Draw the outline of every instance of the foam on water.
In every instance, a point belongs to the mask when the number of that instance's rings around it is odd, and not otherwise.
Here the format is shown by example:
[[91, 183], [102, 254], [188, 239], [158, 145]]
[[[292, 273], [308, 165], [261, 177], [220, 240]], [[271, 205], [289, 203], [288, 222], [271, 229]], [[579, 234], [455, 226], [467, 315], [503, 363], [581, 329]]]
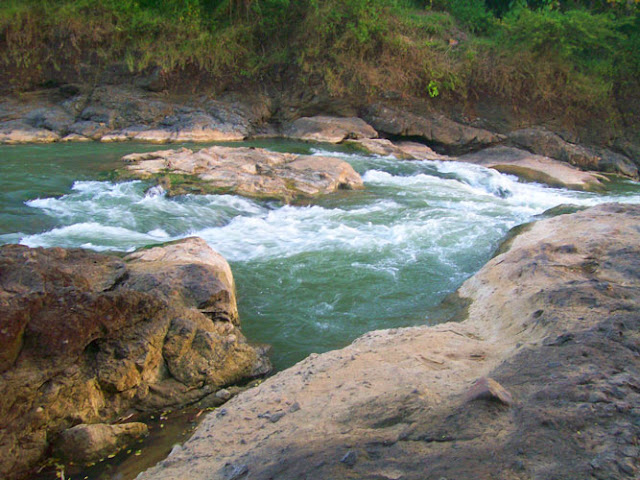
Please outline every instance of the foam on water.
[[59, 246], [124, 251], [194, 235], [202, 237], [231, 262], [238, 286], [243, 327], [250, 339], [274, 344], [276, 366], [284, 367], [312, 352], [338, 347], [368, 330], [423, 323], [441, 299], [484, 264], [509, 229], [561, 203], [587, 206], [608, 201], [640, 203], [639, 193], [603, 195], [550, 188], [536, 184], [519, 182], [516, 178], [483, 167], [455, 162], [425, 161], [401, 162], [391, 158], [315, 150], [314, 154], [346, 158], [363, 176], [366, 186], [365, 192], [352, 192], [338, 200], [328, 197], [311, 206], [294, 206], [255, 201], [230, 195], [168, 197], [163, 189], [138, 181], [119, 183], [77, 180], [68, 195], [30, 200], [26, 205], [47, 215], [56, 226], [31, 235], [12, 233], [0, 237], [32, 246]]

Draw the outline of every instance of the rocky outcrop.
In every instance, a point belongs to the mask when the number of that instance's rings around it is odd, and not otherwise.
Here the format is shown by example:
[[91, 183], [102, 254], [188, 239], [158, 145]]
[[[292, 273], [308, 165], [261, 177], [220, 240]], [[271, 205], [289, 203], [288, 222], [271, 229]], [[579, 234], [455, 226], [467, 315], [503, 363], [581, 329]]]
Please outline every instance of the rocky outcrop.
[[338, 117], [318, 116], [312, 117], [303, 117], [296, 120], [283, 129], [283, 137], [297, 140], [334, 143], [340, 143], [347, 139], [366, 139], [378, 137], [377, 133], [373, 128], [360, 118], [354, 117], [342, 118]]
[[495, 169], [503, 173], [512, 174], [525, 180], [549, 185], [555, 187], [592, 191], [603, 189], [602, 181], [607, 178], [594, 172], [586, 172], [563, 162], [539, 155], [532, 154], [526, 151], [510, 147], [497, 146], [457, 158], [458, 161], [472, 163]]
[[77, 464], [87, 464], [99, 461], [115, 453], [148, 434], [148, 428], [146, 424], [138, 422], [132, 422], [123, 424], [110, 425], [106, 424], [80, 424], [64, 431], [59, 435], [54, 446], [54, 450], [59, 457], [66, 462], [71, 462]]
[[567, 142], [556, 134], [540, 127], [532, 127], [511, 132], [508, 136], [509, 143], [518, 147], [523, 148], [533, 153], [566, 162], [583, 170], [597, 171], [618, 174], [638, 179], [638, 169], [629, 159], [624, 156], [603, 148], [586, 147]]
[[346, 349], [312, 356], [236, 397], [205, 419], [189, 442], [175, 449], [168, 459], [140, 476], [138, 480], [201, 479], [236, 479], [363, 478], [400, 479], [557, 478], [581, 480], [588, 478], [637, 478], [640, 458], [637, 442], [640, 431], [640, 346], [638, 306], [640, 301], [640, 206], [606, 205], [536, 223], [516, 237], [457, 293], [470, 301], [464, 322], [367, 333]]
[[188, 404], [214, 392], [223, 386], [266, 373], [270, 368], [263, 349], [248, 344], [239, 329], [233, 281], [228, 264], [201, 239], [191, 238], [164, 246], [143, 250], [124, 258], [81, 250], [37, 249], [14, 245], [0, 247], [0, 369], [0, 382], [3, 394], [0, 400], [0, 478], [19, 478], [42, 458], [51, 442], [63, 431], [78, 424], [111, 422], [130, 409], [145, 411]]
[[254, 128], [258, 128], [269, 116], [268, 100], [261, 97], [227, 95], [215, 100], [204, 96], [196, 98], [170, 97], [133, 87], [105, 85], [91, 89], [85, 89], [66, 86], [46, 97], [36, 97], [22, 101], [7, 100], [0, 111], [0, 143], [36, 143], [62, 141], [100, 140], [107, 142], [135, 140], [156, 143], [232, 141], [245, 139]]
[[252, 197], [265, 198], [273, 198], [289, 201], [299, 197], [308, 197], [335, 192], [340, 189], [356, 189], [363, 188], [363, 183], [361, 178], [348, 163], [336, 158], [271, 152], [263, 149], [251, 148], [235, 148], [214, 146], [194, 152], [188, 148], [128, 155], [122, 159], [129, 164], [126, 169], [129, 174], [141, 178], [157, 177], [165, 189], [172, 195], [191, 193], [230, 193]]
[[416, 137], [438, 148], [448, 154], [461, 154], [480, 149], [500, 142], [504, 140], [503, 136], [489, 131], [468, 126], [455, 122], [440, 114], [418, 115], [380, 104], [374, 104], [364, 111], [363, 118], [379, 132], [389, 135], [407, 137]]

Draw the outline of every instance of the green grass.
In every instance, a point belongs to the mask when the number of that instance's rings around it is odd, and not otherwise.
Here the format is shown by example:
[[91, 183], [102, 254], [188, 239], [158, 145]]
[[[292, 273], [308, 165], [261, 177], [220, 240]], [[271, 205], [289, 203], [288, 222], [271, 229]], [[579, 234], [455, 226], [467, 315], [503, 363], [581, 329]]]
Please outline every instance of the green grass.
[[113, 63], [124, 64], [133, 75], [158, 66], [169, 90], [185, 84], [185, 78], [194, 79], [218, 91], [242, 84], [291, 82], [339, 95], [381, 96], [389, 92], [420, 97], [432, 102], [470, 102], [489, 94], [517, 107], [581, 117], [597, 115], [617, 117], [616, 107], [638, 96], [640, 72], [640, 19], [637, 2], [588, 2], [592, 10], [583, 9], [581, 2], [535, 0], [511, 2], [471, 0], [180, 0], [3, 0], [0, 7], [0, 78], [17, 90], [70, 81], [92, 82]]

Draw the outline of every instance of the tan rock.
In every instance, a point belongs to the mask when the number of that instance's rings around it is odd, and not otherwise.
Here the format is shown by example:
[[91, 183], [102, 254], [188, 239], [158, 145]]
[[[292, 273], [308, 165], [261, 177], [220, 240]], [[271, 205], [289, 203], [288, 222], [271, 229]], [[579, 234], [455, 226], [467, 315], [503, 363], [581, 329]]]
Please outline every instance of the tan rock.
[[0, 144], [13, 144], [36, 143], [52, 143], [60, 140], [60, 135], [49, 130], [33, 128], [28, 126], [21, 126], [17, 125], [0, 132]]
[[59, 140], [62, 142], [88, 142], [92, 141], [92, 139], [82, 135], [76, 134], [69, 134]]
[[426, 145], [414, 142], [406, 142], [406, 141], [394, 143], [386, 139], [363, 139], [359, 140], [349, 140], [344, 142], [366, 152], [376, 155], [389, 156], [393, 156], [402, 160], [443, 160], [450, 159], [450, 157], [438, 154]]
[[230, 192], [244, 196], [276, 198], [289, 201], [297, 197], [310, 197], [334, 192], [339, 189], [354, 189], [363, 188], [363, 181], [348, 163], [332, 157], [304, 156], [271, 152], [263, 149], [251, 148], [235, 148], [215, 146], [195, 152], [185, 148], [180, 149], [128, 155], [122, 158], [128, 164], [126, 170], [135, 176], [143, 178], [166, 175], [168, 173], [181, 176], [178, 182], [167, 177], [163, 184], [172, 194]]
[[457, 158], [456, 160], [476, 164], [495, 169], [503, 173], [512, 174], [526, 180], [545, 184], [555, 187], [560, 187], [578, 190], [597, 190], [603, 188], [602, 181], [607, 178], [595, 172], [586, 172], [563, 162], [510, 147], [499, 147], [490, 148]]
[[339, 143], [347, 139], [354, 139], [373, 138], [377, 137], [377, 132], [373, 128], [360, 118], [354, 117], [342, 118], [338, 117], [318, 116], [313, 117], [303, 117], [296, 120], [284, 128], [284, 137], [298, 140], [333, 143]]

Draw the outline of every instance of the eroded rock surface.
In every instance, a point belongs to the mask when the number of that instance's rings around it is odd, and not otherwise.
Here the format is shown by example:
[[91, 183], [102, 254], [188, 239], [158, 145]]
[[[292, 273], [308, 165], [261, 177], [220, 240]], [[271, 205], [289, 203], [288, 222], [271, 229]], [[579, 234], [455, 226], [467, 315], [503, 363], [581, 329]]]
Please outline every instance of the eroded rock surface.
[[140, 251], [124, 258], [81, 250], [37, 249], [16, 245], [0, 246], [0, 383], [3, 394], [0, 400], [0, 477], [7, 479], [20, 477], [42, 458], [50, 444], [60, 432], [78, 424], [110, 422], [131, 409], [148, 410], [185, 405], [212, 393], [226, 385], [266, 373], [270, 367], [263, 350], [249, 345], [239, 330], [233, 280], [228, 264], [201, 239], [191, 238], [164, 246]]
[[511, 245], [462, 286], [458, 293], [471, 301], [465, 322], [368, 333], [343, 350], [313, 356], [232, 399], [225, 407], [208, 416], [191, 439], [154, 468], [140, 475], [138, 480], [216, 479], [357, 479], [527, 479], [531, 478], [594, 479], [638, 479], [640, 456], [637, 440], [640, 434], [640, 315], [640, 207], [611, 204], [538, 222], [511, 241]]
[[288, 201], [298, 197], [310, 197], [334, 192], [341, 189], [356, 189], [363, 188], [362, 179], [347, 162], [332, 157], [308, 156], [285, 153], [278, 153], [256, 148], [235, 148], [216, 146], [195, 151], [184, 148], [180, 149], [128, 155], [122, 159], [129, 164], [126, 168], [130, 174], [142, 178], [158, 177], [162, 185], [170, 194], [199, 193], [232, 193], [251, 197], [268, 198], [275, 198]]

